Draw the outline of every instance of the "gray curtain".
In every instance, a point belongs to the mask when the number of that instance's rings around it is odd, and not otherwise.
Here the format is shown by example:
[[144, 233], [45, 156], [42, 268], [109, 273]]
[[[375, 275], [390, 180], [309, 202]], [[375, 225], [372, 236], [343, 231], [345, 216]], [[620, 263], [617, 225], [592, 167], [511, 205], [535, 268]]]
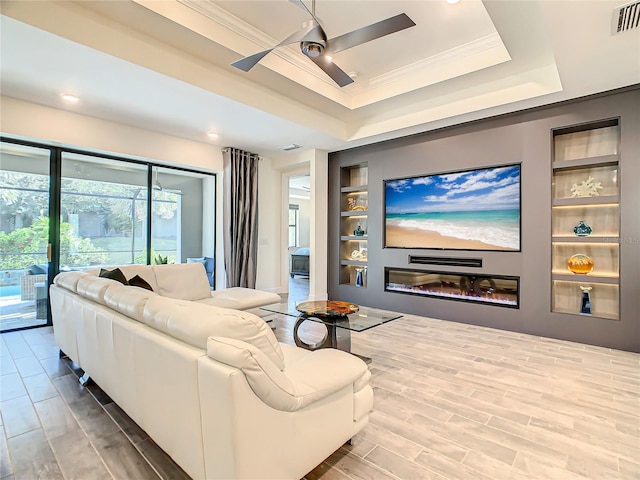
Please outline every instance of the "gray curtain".
[[258, 224], [258, 167], [259, 159], [258, 155], [233, 148], [224, 148], [223, 153], [224, 179], [223, 196], [224, 254], [227, 287], [242, 287], [255, 288]]

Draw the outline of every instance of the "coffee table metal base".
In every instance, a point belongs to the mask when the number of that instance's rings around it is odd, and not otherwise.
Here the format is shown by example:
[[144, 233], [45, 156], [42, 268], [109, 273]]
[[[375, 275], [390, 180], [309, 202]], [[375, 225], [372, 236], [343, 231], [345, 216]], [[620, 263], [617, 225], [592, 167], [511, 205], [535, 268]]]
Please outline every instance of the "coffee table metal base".
[[[362, 332], [402, 317], [399, 313], [367, 308], [363, 308], [350, 302], [336, 301], [310, 301], [296, 304], [289, 302], [266, 305], [259, 308], [263, 310], [296, 318], [293, 330], [294, 343], [299, 347], [311, 350], [316, 350], [320, 348], [336, 348], [352, 354], [370, 364], [371, 359], [351, 352], [351, 332]], [[301, 339], [299, 333], [300, 327], [306, 321], [310, 321], [324, 325], [326, 330], [323, 339], [314, 343], [308, 343]]]
[[[326, 330], [323, 338], [317, 342], [309, 343], [300, 338], [298, 331], [301, 326], [304, 322], [313, 318], [319, 318], [312, 315], [304, 314], [300, 314], [297, 319], [293, 329], [293, 335], [296, 346], [310, 350], [315, 350], [323, 348], [335, 348], [352, 354], [362, 359], [367, 363], [371, 363], [371, 358], [359, 355], [351, 352], [351, 339], [350, 330], [342, 328], [338, 328], [334, 325], [327, 323], [328, 320], [325, 316], [320, 324], [325, 326]], [[314, 324], [319, 324], [314, 321]]]

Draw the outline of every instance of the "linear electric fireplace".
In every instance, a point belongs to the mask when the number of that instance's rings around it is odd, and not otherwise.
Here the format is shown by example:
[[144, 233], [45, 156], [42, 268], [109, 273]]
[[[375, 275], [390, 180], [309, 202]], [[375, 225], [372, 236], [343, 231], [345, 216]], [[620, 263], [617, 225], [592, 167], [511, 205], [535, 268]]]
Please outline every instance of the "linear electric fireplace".
[[440, 298], [444, 299], [479, 303], [511, 308], [519, 308], [519, 277], [480, 274], [472, 273], [460, 273], [385, 267], [385, 291], [390, 292]]

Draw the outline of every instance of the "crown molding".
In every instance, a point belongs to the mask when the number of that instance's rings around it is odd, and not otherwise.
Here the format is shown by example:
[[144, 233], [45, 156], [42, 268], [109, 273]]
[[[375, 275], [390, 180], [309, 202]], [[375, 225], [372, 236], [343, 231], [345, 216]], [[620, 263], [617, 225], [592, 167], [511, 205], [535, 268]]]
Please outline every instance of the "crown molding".
[[382, 87], [394, 82], [403, 77], [410, 76], [421, 76], [426, 71], [432, 70], [446, 64], [457, 63], [463, 62], [468, 58], [485, 52], [495, 48], [503, 48], [504, 45], [498, 33], [495, 32], [484, 37], [478, 39], [426, 58], [383, 74], [371, 79], [368, 83], [368, 87]]
[[[294, 81], [333, 101], [353, 110], [449, 79], [498, 64], [511, 59], [499, 34], [495, 32], [478, 39], [369, 79], [362, 78], [357, 82], [341, 89], [333, 81], [292, 46], [285, 46], [274, 49], [260, 64]], [[177, 3], [203, 16], [231, 34], [225, 39], [211, 39], [242, 55], [248, 55], [271, 48], [280, 42], [209, 0], [173, 0]]]
[[278, 43], [278, 41], [217, 5], [210, 1], [186, 0], [175, 0], [179, 3], [218, 23], [231, 31], [255, 44], [260, 48], [267, 49]]
[[[262, 31], [239, 18], [211, 1], [187, 0], [175, 0], [179, 3], [197, 12], [215, 22], [239, 36], [256, 45], [256, 50], [237, 52], [244, 55], [250, 55], [259, 51], [271, 48], [278, 44], [280, 41], [266, 34]], [[337, 88], [333, 82], [322, 72], [317, 68], [306, 62], [303, 56], [299, 53], [290, 48], [284, 46], [272, 51], [269, 55], [275, 55], [308, 74], [324, 82], [328, 85]], [[227, 45], [228, 48], [237, 51], [236, 48]]]

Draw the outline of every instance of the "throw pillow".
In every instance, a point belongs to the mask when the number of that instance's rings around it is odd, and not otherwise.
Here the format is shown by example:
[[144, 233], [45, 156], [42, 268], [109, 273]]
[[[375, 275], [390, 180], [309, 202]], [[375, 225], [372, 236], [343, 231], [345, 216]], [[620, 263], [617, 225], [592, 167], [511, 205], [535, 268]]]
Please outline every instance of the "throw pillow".
[[187, 263], [199, 263], [203, 264], [206, 268], [205, 262], [206, 264], [206, 260], [205, 257], [191, 257], [187, 258]]
[[29, 269], [29, 274], [34, 275], [46, 274], [48, 269], [48, 266], [41, 265], [37, 265], [33, 264]]
[[139, 275], [135, 275], [135, 276], [128, 280], [128, 285], [138, 287], [149, 290], [149, 291], [153, 291], [153, 290], [150, 284], [146, 281]]
[[122, 271], [118, 268], [110, 271], [105, 269], [100, 269], [99, 277], [107, 278], [118, 281], [124, 285], [128, 285], [126, 278]]

